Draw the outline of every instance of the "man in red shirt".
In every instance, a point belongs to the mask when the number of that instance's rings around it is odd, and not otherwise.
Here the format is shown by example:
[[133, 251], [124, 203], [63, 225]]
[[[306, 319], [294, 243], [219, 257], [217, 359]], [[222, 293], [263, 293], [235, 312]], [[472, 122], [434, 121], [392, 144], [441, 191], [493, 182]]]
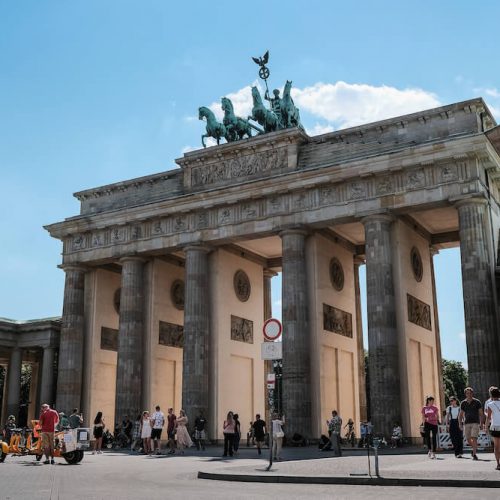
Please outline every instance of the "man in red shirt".
[[43, 404], [41, 408], [40, 422], [41, 430], [42, 446], [46, 459], [44, 464], [54, 464], [54, 435], [55, 427], [59, 421], [59, 414], [47, 404]]

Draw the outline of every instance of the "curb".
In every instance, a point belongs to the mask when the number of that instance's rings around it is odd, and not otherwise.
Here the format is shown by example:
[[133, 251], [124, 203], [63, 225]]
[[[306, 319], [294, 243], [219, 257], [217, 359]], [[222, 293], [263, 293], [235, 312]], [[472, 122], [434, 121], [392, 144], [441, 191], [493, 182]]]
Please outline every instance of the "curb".
[[342, 476], [338, 477], [322, 476], [293, 476], [265, 475], [232, 474], [203, 472], [199, 471], [197, 477], [200, 479], [241, 482], [279, 483], [306, 484], [326, 484], [368, 486], [410, 486], [433, 487], [444, 487], [485, 488], [500, 488], [500, 480], [475, 480], [453, 479], [428, 479], [406, 478], [362, 477], [354, 477]]

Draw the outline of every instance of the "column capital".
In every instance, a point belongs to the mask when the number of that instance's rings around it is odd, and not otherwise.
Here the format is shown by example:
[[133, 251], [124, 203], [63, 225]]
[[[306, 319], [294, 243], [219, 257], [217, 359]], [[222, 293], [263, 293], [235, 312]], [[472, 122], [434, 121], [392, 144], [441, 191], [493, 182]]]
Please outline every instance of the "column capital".
[[472, 197], [462, 198], [460, 199], [452, 201], [454, 205], [457, 209], [465, 206], [480, 205], [485, 206], [488, 204], [488, 200], [485, 198], [481, 196], [476, 196]]
[[432, 257], [439, 254], [439, 249], [432, 245], [430, 245], [429, 248], [431, 257]]
[[367, 262], [362, 257], [358, 256], [353, 256], [353, 259], [354, 265], [360, 267], [358, 266], [363, 265]]
[[274, 277], [278, 275], [278, 273], [270, 269], [263, 269], [263, 274], [265, 278], [270, 278]]
[[131, 255], [129, 256], [125, 256], [119, 259], [119, 263], [122, 264], [126, 262], [134, 262], [145, 263], [149, 259], [135, 255]]
[[73, 271], [85, 273], [90, 269], [84, 265], [76, 263], [77, 264], [62, 264], [58, 266], [61, 269], [66, 272], [71, 271]]
[[189, 251], [197, 251], [207, 253], [212, 252], [213, 248], [207, 245], [203, 244], [191, 244], [183, 248], [183, 250], [185, 253]]
[[396, 219], [392, 214], [388, 213], [378, 213], [374, 214], [371, 214], [361, 218], [360, 222], [364, 225], [371, 222], [378, 222], [376, 221], [382, 222], [391, 223], [395, 221]]
[[280, 237], [286, 236], [289, 235], [301, 235], [305, 236], [309, 235], [310, 232], [306, 227], [302, 226], [299, 226], [295, 227], [285, 228], [278, 233]]

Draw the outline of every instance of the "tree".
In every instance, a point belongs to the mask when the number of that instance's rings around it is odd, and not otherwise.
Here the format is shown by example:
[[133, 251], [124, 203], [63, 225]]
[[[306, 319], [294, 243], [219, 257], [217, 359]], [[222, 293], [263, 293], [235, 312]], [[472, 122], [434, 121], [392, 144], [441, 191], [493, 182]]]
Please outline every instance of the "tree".
[[442, 371], [445, 395], [445, 401], [448, 406], [449, 402], [449, 397], [454, 396], [461, 400], [464, 394], [464, 391], [468, 384], [468, 373], [460, 361], [457, 361], [442, 359]]

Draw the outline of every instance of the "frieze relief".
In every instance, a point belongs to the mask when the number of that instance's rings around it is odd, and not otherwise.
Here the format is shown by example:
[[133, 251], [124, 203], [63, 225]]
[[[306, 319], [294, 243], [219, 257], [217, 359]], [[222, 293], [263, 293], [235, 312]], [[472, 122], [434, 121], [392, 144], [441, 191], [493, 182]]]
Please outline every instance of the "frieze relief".
[[407, 293], [408, 321], [428, 330], [432, 331], [431, 316], [431, 309], [429, 305], [421, 301], [415, 297]]
[[353, 338], [352, 321], [352, 314], [327, 304], [323, 304], [323, 329], [349, 338]]
[[159, 321], [159, 344], [166, 346], [179, 348], [183, 348], [184, 340], [184, 329], [182, 325], [173, 324], [168, 322]]
[[216, 163], [192, 168], [191, 175], [191, 184], [193, 187], [213, 184], [226, 181], [233, 179], [248, 177], [256, 174], [268, 172], [272, 170], [276, 170], [286, 168], [288, 163], [288, 155], [287, 148], [285, 147], [233, 158]]
[[231, 340], [233, 340], [251, 344], [253, 344], [253, 321], [235, 316], [231, 315]]
[[68, 254], [82, 252], [88, 249], [101, 248], [112, 245], [156, 238], [193, 230], [213, 229], [225, 225], [255, 220], [277, 215], [297, 213], [318, 208], [344, 204], [351, 201], [367, 199], [372, 192], [375, 196], [400, 193], [410, 189], [421, 188], [445, 182], [459, 182], [466, 178], [467, 172], [465, 168], [460, 168], [454, 163], [437, 167], [427, 167], [434, 173], [426, 175], [424, 167], [420, 166], [413, 169], [397, 170], [390, 175], [372, 176], [368, 179], [345, 183], [328, 183], [292, 193], [274, 194], [258, 199], [246, 200], [219, 208], [203, 209], [180, 215], [173, 215], [141, 223], [133, 222], [129, 225], [114, 226], [106, 230], [100, 229], [93, 232], [76, 234], [67, 238], [64, 251]]

